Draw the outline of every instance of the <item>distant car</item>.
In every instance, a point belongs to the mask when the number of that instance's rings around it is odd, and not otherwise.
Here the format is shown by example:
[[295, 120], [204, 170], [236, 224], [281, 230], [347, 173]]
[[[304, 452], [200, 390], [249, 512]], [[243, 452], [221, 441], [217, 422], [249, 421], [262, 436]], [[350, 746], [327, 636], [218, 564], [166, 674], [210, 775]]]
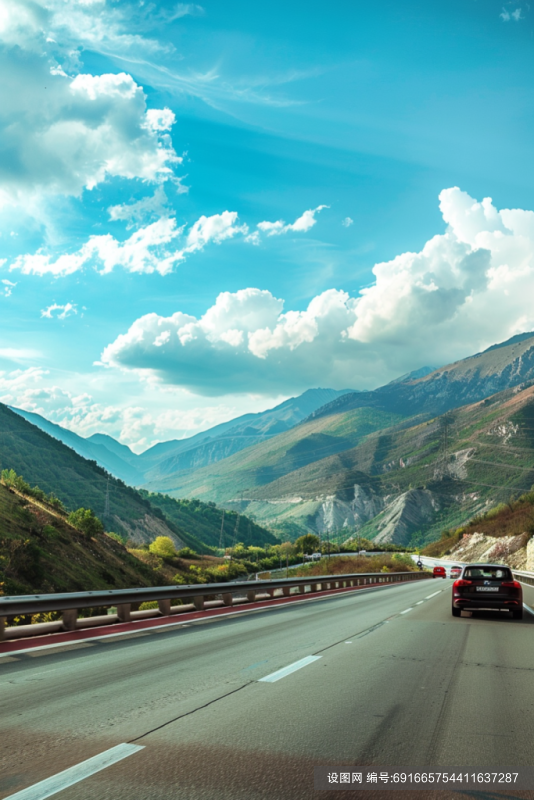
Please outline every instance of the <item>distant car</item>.
[[315, 561], [321, 560], [320, 559], [323, 557], [321, 552], [316, 552], [311, 555], [311, 559]]
[[435, 566], [433, 569], [433, 578], [439, 577], [444, 578], [446, 578], [446, 571], [445, 567], [439, 566]]
[[454, 582], [452, 592], [452, 616], [460, 616], [462, 610], [509, 610], [515, 619], [523, 619], [523, 607], [522, 588], [520, 583], [514, 579], [510, 568], [502, 565], [480, 564], [469, 564], [464, 567], [460, 578]]
[[455, 579], [461, 577], [462, 567], [458, 566], [452, 566], [450, 569], [450, 577]]

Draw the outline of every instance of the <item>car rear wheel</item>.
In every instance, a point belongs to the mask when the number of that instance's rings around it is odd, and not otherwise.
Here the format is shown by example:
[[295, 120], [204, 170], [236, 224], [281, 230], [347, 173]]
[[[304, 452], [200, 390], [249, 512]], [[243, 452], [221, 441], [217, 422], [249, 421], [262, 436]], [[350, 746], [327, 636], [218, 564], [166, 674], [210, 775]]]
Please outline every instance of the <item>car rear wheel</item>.
[[453, 605], [451, 609], [452, 611], [452, 615], [455, 617], [460, 617], [461, 615], [461, 609], [457, 608], [456, 609]]
[[522, 619], [523, 617], [523, 610], [522, 608], [518, 610], [514, 610], [512, 613], [513, 618], [516, 619]]

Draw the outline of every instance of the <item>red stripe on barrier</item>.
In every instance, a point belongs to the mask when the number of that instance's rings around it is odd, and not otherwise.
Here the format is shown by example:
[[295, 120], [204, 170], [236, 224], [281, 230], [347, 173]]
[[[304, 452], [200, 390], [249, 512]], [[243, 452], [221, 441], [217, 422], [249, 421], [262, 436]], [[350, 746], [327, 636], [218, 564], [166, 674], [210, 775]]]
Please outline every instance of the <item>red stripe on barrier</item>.
[[[248, 611], [291, 603], [297, 601], [310, 600], [327, 596], [357, 591], [370, 588], [387, 588], [401, 583], [376, 583], [357, 587], [348, 587], [303, 594], [244, 603], [234, 606], [215, 608], [202, 611], [179, 613], [164, 617], [158, 617], [124, 623], [116, 623], [81, 630], [48, 634], [26, 638], [5, 641], [0, 644], [0, 654], [22, 652], [38, 647], [75, 642], [80, 642], [126, 632], [130, 633], [165, 626], [178, 626], [185, 622], [239, 613], [242, 609]], [[413, 583], [406, 581], [402, 583]]]

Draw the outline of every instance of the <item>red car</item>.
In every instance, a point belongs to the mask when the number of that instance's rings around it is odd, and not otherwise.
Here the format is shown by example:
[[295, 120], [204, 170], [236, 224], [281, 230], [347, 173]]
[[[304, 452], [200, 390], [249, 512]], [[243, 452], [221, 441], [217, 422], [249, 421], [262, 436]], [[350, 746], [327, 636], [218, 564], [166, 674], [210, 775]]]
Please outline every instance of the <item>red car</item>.
[[458, 566], [452, 566], [450, 570], [450, 578], [457, 578], [461, 577], [462, 567]]
[[445, 567], [439, 566], [435, 566], [433, 569], [433, 578], [439, 577], [446, 578], [446, 571]]
[[522, 588], [520, 583], [514, 580], [513, 575], [509, 567], [501, 565], [481, 564], [469, 564], [464, 567], [461, 578], [454, 582], [452, 593], [452, 616], [460, 616], [462, 610], [509, 610], [515, 619], [523, 619], [523, 607]]

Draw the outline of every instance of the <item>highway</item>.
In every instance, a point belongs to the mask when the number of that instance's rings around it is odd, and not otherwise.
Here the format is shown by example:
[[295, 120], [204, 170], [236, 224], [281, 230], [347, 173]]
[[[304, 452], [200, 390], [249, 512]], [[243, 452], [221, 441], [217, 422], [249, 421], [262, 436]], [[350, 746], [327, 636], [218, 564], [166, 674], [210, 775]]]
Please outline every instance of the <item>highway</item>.
[[[470, 766], [515, 766], [531, 764], [534, 711], [534, 614], [526, 613], [522, 622], [494, 613], [451, 617], [451, 580], [438, 579], [300, 601], [268, 610], [244, 610], [229, 618], [194, 622], [172, 629], [160, 629], [0, 657], [0, 797], [34, 800], [43, 794], [22, 791], [123, 743], [132, 743], [128, 756], [64, 789], [66, 779], [59, 774], [57, 800], [274, 800], [318, 797], [313, 788], [313, 765]], [[524, 587], [525, 603], [534, 605], [534, 588]], [[418, 791], [417, 798], [437, 795]]]

